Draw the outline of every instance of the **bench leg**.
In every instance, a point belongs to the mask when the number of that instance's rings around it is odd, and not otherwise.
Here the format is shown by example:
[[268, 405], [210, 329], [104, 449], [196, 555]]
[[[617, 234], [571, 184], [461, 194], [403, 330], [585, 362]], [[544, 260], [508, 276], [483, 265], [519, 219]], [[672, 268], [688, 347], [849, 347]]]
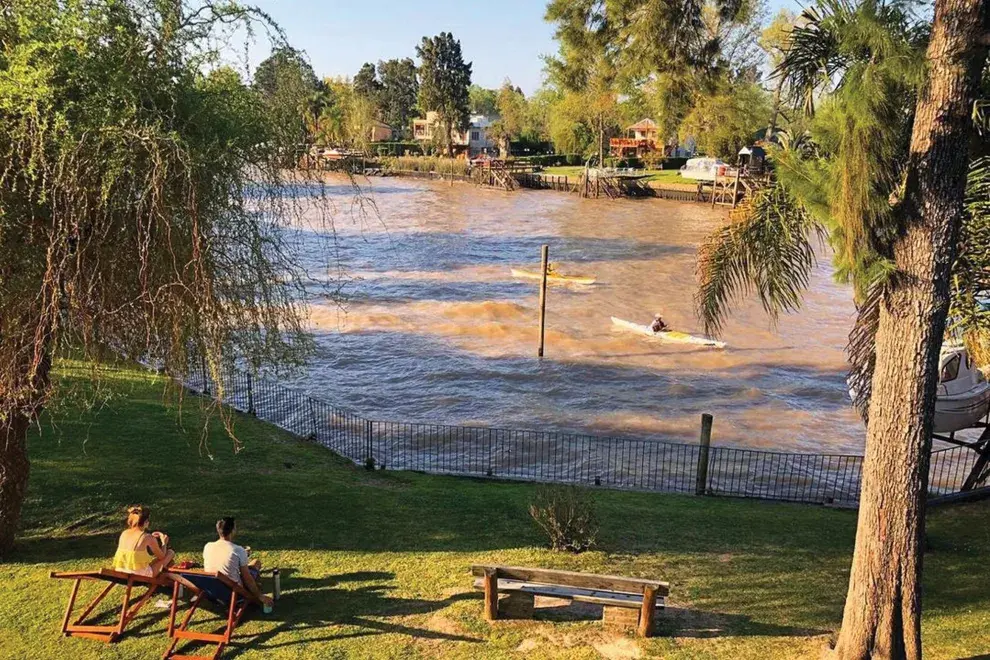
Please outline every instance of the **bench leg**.
[[486, 568], [484, 572], [484, 618], [489, 621], [497, 620], [498, 616], [498, 598], [497, 575], [497, 569]]
[[640, 621], [640, 610], [637, 608], [605, 605], [603, 608], [603, 623], [608, 626], [625, 629], [638, 629]]
[[657, 604], [657, 588], [648, 586], [644, 589], [644, 593], [639, 620], [639, 626], [638, 633], [640, 637], [651, 637], [654, 629], [656, 608]]
[[530, 593], [520, 592], [510, 592], [498, 602], [499, 614], [507, 618], [524, 619], [531, 619], [534, 613], [535, 595]]

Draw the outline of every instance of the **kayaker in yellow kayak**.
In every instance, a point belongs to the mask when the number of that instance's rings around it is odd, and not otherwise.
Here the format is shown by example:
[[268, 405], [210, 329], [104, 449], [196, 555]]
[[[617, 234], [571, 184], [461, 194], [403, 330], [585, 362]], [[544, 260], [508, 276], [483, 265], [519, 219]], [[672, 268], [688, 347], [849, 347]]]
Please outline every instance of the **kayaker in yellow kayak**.
[[669, 326], [666, 323], [662, 318], [662, 317], [659, 313], [656, 314], [653, 322], [650, 327], [654, 333], [666, 332], [670, 330]]

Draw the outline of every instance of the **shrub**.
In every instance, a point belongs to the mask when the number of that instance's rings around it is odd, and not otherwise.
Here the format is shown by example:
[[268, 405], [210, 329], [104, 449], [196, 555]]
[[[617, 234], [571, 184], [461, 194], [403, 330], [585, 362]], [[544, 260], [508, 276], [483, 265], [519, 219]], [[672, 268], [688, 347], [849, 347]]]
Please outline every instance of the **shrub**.
[[453, 159], [419, 156], [401, 156], [392, 158], [382, 159], [382, 164], [386, 169], [399, 172], [406, 171], [423, 172], [427, 173], [432, 172], [443, 175], [448, 175], [452, 172], [456, 175], [466, 175], [469, 171], [469, 163], [463, 159]]
[[678, 157], [671, 157], [663, 160], [660, 169], [669, 170], [678, 170], [686, 164], [688, 158]]
[[530, 514], [543, 531], [547, 534], [552, 549], [556, 551], [564, 550], [577, 553], [587, 550], [595, 544], [599, 527], [593, 501], [587, 491], [574, 486], [564, 486], [555, 485], [539, 487], [529, 508]]

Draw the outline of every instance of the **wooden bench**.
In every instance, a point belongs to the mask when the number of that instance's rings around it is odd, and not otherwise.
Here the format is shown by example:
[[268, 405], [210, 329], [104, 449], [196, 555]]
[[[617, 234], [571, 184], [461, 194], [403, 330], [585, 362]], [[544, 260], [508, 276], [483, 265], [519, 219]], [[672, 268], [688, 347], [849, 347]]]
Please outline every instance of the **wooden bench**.
[[[489, 621], [498, 619], [500, 611], [506, 616], [525, 618], [532, 617], [535, 595], [603, 605], [603, 618], [604, 622], [636, 626], [639, 636], [648, 637], [652, 635], [657, 608], [664, 608], [664, 599], [669, 593], [669, 584], [660, 581], [535, 568], [494, 565], [474, 565], [471, 572], [476, 578], [473, 586], [485, 594], [484, 616]], [[499, 592], [508, 594], [499, 604]]]

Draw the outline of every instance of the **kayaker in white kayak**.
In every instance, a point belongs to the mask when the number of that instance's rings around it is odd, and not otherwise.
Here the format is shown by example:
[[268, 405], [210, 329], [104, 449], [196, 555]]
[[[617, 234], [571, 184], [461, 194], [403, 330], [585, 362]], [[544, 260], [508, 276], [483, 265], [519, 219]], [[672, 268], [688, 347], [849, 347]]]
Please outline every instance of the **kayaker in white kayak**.
[[656, 314], [653, 322], [650, 327], [652, 332], [657, 333], [669, 331], [670, 329], [660, 314]]

